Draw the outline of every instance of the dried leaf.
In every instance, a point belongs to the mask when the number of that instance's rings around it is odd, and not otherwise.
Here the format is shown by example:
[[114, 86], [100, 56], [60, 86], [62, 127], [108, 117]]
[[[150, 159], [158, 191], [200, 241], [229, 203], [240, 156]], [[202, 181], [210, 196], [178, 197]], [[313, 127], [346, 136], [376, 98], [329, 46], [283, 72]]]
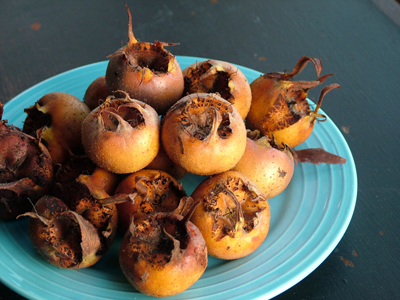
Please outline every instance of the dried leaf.
[[347, 259], [342, 256], [340, 256], [340, 258], [344, 263], [346, 267], [355, 267], [354, 263], [351, 261]]
[[308, 162], [312, 163], [317, 165], [321, 163], [334, 164], [344, 164], [346, 161], [346, 159], [340, 156], [331, 153], [321, 148], [307, 148], [309, 149], [297, 150], [292, 150], [296, 164], [299, 162], [303, 163]]

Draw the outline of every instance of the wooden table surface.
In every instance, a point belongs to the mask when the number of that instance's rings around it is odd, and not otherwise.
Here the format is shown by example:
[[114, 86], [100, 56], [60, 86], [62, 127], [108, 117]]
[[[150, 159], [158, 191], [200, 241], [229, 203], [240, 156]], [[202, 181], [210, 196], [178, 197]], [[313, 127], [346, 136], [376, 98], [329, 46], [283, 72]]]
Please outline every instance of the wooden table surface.
[[[259, 1], [218, 0], [208, 1], [127, 1], [132, 12], [135, 37], [144, 41], [180, 42], [179, 46], [168, 48], [176, 55], [186, 55], [224, 60], [263, 72], [290, 70], [303, 55], [322, 58], [325, 73], [335, 73], [334, 80], [342, 86], [329, 101], [323, 102], [323, 109], [341, 130], [353, 154], [358, 174], [358, 193], [356, 209], [350, 224], [340, 243], [321, 265], [303, 280], [280, 295], [275, 299], [397, 299], [400, 292], [400, 263], [398, 258], [400, 218], [399, 150], [400, 146], [398, 117], [400, 109], [400, 6], [395, 0], [346, 0], [324, 1], [313, 0]], [[0, 1], [0, 102], [5, 103], [28, 88], [48, 78], [74, 68], [103, 60], [128, 40], [125, 1], [59, 1]], [[0, 300], [11, 300], [23, 298], [0, 282]], [[302, 77], [309, 78], [314, 75], [312, 68], [306, 68]], [[319, 95], [311, 93], [310, 97], [315, 100]]]

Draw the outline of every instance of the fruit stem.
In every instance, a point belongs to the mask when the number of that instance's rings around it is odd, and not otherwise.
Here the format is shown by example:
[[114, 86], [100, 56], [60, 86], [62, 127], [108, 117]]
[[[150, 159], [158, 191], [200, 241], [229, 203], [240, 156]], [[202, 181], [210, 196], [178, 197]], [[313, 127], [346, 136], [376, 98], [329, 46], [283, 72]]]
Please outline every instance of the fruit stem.
[[137, 43], [138, 42], [135, 37], [133, 33], [132, 26], [132, 18], [131, 13], [129, 9], [127, 4], [126, 3], [126, 7], [128, 14], [129, 19], [128, 30], [129, 39], [128, 46], [132, 46], [132, 45]]

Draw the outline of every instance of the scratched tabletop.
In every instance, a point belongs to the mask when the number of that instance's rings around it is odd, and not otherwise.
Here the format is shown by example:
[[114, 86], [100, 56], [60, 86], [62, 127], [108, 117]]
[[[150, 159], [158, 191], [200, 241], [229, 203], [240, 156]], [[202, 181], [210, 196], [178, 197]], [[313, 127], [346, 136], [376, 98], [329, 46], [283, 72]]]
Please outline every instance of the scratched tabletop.
[[[276, 296], [277, 300], [296, 299], [397, 299], [400, 294], [400, 263], [398, 252], [400, 248], [400, 141], [399, 126], [400, 96], [400, 4], [394, 0], [342, 0], [320, 1], [316, 0], [256, 1], [223, 0], [147, 1], [91, 1], [71, 0], [35, 1], [21, 0], [0, 2], [0, 102], [6, 103], [22, 92], [48, 78], [78, 67], [106, 60], [108, 56], [128, 41], [125, 3], [132, 11], [135, 36], [140, 40], [174, 42], [180, 44], [168, 49], [176, 55], [212, 58], [227, 61], [265, 73], [290, 70], [301, 56], [321, 58], [325, 71], [335, 73], [334, 80], [341, 86], [329, 100], [323, 101], [323, 109], [340, 130], [353, 154], [358, 178], [357, 202], [351, 221], [342, 239], [326, 259], [310, 274], [292, 287]], [[26, 299], [0, 281], [0, 300]], [[307, 66], [300, 78], [314, 78], [315, 70]], [[311, 100], [318, 99], [318, 94], [310, 93]]]

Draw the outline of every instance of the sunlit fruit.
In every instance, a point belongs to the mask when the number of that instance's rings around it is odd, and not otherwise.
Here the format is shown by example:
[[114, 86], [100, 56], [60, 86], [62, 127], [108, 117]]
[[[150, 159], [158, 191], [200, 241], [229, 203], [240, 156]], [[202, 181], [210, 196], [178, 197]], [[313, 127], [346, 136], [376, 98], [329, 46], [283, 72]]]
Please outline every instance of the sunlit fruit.
[[160, 134], [159, 117], [155, 110], [150, 106], [140, 101], [133, 100], [127, 94], [125, 98], [115, 98], [111, 97], [107, 98], [105, 102], [91, 112], [85, 119], [82, 124], [82, 142], [87, 156], [100, 167], [113, 173], [123, 174], [135, 172], [147, 166], [156, 156], [159, 150], [160, 138]]
[[201, 182], [193, 192], [191, 196], [196, 203], [200, 203], [195, 210], [190, 220], [199, 228], [207, 244], [208, 253], [213, 256], [222, 259], [230, 260], [244, 257], [252, 253], [260, 246], [267, 236], [269, 230], [270, 220], [270, 209], [268, 201], [260, 189], [248, 177], [241, 173], [236, 171], [229, 171], [209, 177]]
[[173, 177], [167, 173], [159, 170], [144, 169], [129, 175], [120, 182], [114, 194], [132, 194], [131, 201], [129, 201], [117, 204], [119, 219], [119, 228], [122, 232], [126, 232], [132, 217], [137, 218], [143, 215], [158, 212], [172, 212], [179, 207], [180, 201], [186, 194], [181, 183], [180, 183]]
[[168, 109], [171, 106], [182, 97], [184, 87], [183, 76], [180, 66], [175, 56], [164, 48], [176, 44], [156, 41], [154, 43], [138, 41], [135, 37], [132, 30], [132, 19], [130, 11], [127, 6], [129, 18], [129, 40], [127, 45], [121, 48], [111, 55], [106, 72], [106, 81], [108, 88], [111, 93], [115, 93], [119, 90], [125, 91], [133, 98], [144, 102], [150, 105], [161, 115], [165, 114]]
[[[248, 115], [246, 119], [246, 123], [249, 128], [253, 130], [259, 130], [262, 134], [270, 137], [274, 136], [278, 144], [284, 143], [293, 148], [301, 144], [308, 138], [312, 131], [316, 121], [324, 121], [327, 117], [317, 113], [322, 101], [323, 96], [326, 92], [326, 89], [322, 92], [319, 103], [313, 111], [308, 102], [307, 97], [309, 90], [324, 82], [331, 74], [322, 76], [313, 81], [293, 81], [292, 78], [299, 74], [304, 68], [306, 64], [310, 61], [315, 65], [318, 77], [322, 69], [322, 64], [320, 59], [308, 57], [302, 57], [291, 72], [287, 73], [274, 72], [265, 74], [256, 79], [250, 84], [252, 93], [252, 104]], [[339, 86], [337, 85], [331, 85], [329, 89]]]
[[191, 173], [201, 175], [210, 175], [220, 173], [231, 169], [239, 160], [244, 152], [246, 144], [246, 130], [244, 122], [237, 110], [226, 100], [216, 94], [196, 93], [184, 97], [175, 104], [168, 112], [162, 122], [161, 136], [164, 149], [173, 162], [182, 167]]
[[206, 243], [202, 235], [196, 226], [188, 220], [188, 216], [184, 217], [178, 214], [170, 213], [154, 213], [142, 217], [133, 221], [129, 229], [123, 239], [120, 251], [120, 265], [123, 272], [130, 283], [139, 291], [147, 295], [158, 297], [162, 297], [173, 296], [186, 290], [196, 282], [203, 274], [208, 264], [207, 249]]
[[225, 61], [215, 60], [207, 60], [197, 62], [187, 67], [183, 71], [185, 86], [184, 95], [195, 93], [218, 93], [223, 98], [231, 103], [236, 108], [244, 120], [247, 115], [250, 108], [252, 96], [250, 86], [244, 74], [238, 67], [231, 63]]
[[271, 139], [266, 136], [253, 136], [249, 133], [247, 140], [245, 153], [244, 154], [238, 163], [232, 170], [241, 172], [251, 179], [261, 190], [267, 199], [272, 198], [284, 191], [291, 181], [294, 171], [294, 165], [295, 165], [291, 149], [286, 145], [280, 145], [276, 143], [274, 139]]

